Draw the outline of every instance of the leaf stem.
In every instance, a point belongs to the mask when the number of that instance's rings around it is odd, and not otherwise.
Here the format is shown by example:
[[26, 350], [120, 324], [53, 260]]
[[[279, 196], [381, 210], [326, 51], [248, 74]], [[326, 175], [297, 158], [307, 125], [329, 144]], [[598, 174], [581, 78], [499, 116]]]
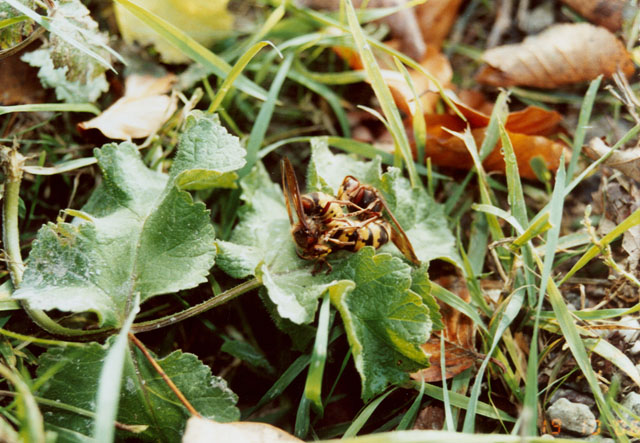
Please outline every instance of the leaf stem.
[[[4, 201], [2, 210], [3, 222], [3, 240], [5, 251], [5, 257], [14, 287], [18, 287], [22, 280], [24, 272], [24, 264], [21, 256], [18, 218], [19, 194], [25, 159], [16, 149], [1, 147], [0, 152], [0, 163], [5, 176], [5, 186]], [[21, 305], [35, 323], [48, 332], [56, 335], [71, 336], [83, 335], [96, 332], [79, 330], [63, 327], [50, 318], [43, 310], [30, 309], [27, 302], [22, 301]]]
[[132, 333], [128, 333], [129, 338], [144, 355], [157, 372], [163, 379], [168, 386], [192, 415], [202, 419], [202, 417], [177, 387], [164, 371], [162, 368], [149, 353], [143, 343], [139, 340]]
[[18, 215], [19, 195], [20, 184], [22, 177], [22, 169], [25, 159], [17, 150], [6, 147], [2, 147], [1, 157], [5, 181], [3, 212], [3, 241], [5, 248], [5, 255], [12, 282], [15, 288], [21, 282], [24, 269], [24, 265], [21, 256], [19, 240]]
[[169, 315], [161, 318], [135, 324], [131, 328], [132, 333], [146, 332], [175, 324], [179, 322], [200, 314], [225, 303], [249, 291], [259, 287], [263, 284], [256, 278], [254, 278], [223, 292], [215, 297], [204, 302], [189, 308], [176, 314]]

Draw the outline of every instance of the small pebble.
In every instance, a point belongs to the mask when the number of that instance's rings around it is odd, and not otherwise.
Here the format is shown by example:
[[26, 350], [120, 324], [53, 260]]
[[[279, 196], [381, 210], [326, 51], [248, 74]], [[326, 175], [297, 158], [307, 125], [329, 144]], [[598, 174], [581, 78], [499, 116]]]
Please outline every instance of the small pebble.
[[631, 411], [634, 415], [640, 416], [640, 394], [633, 392], [629, 392], [631, 393], [627, 394], [622, 402], [623, 406]]
[[588, 406], [580, 403], [575, 403], [571, 402], [565, 398], [560, 398], [547, 409], [547, 413], [549, 420], [559, 424], [562, 432], [571, 432], [582, 435], [591, 435], [597, 428], [597, 424], [595, 416], [591, 411]]

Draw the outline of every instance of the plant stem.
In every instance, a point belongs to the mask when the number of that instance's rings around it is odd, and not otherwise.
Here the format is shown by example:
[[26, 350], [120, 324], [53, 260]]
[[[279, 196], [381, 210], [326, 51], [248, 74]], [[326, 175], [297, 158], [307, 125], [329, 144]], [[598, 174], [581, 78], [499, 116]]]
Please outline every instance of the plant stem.
[[21, 256], [19, 240], [18, 215], [19, 195], [20, 184], [22, 177], [22, 169], [25, 159], [22, 155], [15, 150], [3, 146], [0, 154], [2, 162], [5, 179], [3, 214], [3, 240], [7, 264], [9, 269], [12, 282], [14, 287], [17, 287], [21, 281], [24, 270], [24, 265]]
[[[5, 191], [2, 211], [3, 219], [3, 241], [5, 249], [5, 257], [13, 285], [16, 289], [22, 281], [24, 270], [24, 264], [21, 256], [19, 232], [18, 210], [19, 204], [19, 193], [25, 159], [17, 150], [6, 147], [0, 147], [0, 164], [5, 175]], [[27, 302], [21, 300], [21, 305], [35, 323], [48, 332], [56, 335], [71, 336], [78, 336], [96, 332], [79, 330], [63, 327], [50, 318], [44, 311], [30, 308]]]
[[136, 333], [144, 332], [158, 329], [167, 326], [172, 325], [189, 318], [200, 314], [225, 303], [249, 291], [259, 287], [263, 284], [256, 277], [230, 289], [220, 294], [213, 298], [178, 313], [170, 315], [160, 318], [132, 325], [131, 332]]
[[128, 333], [129, 338], [144, 355], [157, 372], [163, 379], [168, 386], [192, 415], [201, 418], [203, 418], [167, 375], [162, 368], [149, 353], [143, 343], [138, 340], [132, 333]]

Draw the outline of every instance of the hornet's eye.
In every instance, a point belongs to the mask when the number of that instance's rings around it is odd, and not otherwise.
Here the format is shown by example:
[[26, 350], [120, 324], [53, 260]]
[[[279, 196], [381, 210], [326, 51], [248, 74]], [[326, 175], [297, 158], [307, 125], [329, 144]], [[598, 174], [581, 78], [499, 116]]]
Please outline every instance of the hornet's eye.
[[310, 245], [314, 243], [315, 240], [308, 230], [302, 228], [294, 231], [293, 236], [296, 243], [300, 248], [305, 249]]

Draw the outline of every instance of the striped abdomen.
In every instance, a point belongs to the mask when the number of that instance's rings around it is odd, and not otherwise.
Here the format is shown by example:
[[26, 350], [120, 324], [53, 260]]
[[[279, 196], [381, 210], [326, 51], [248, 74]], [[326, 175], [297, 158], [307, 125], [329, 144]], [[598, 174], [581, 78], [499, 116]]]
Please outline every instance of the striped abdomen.
[[336, 249], [342, 249], [354, 252], [358, 251], [365, 246], [372, 246], [376, 249], [388, 242], [391, 234], [390, 229], [390, 225], [384, 220], [381, 219], [357, 228], [350, 229], [347, 227], [339, 229], [331, 236], [339, 242], [336, 246]]

